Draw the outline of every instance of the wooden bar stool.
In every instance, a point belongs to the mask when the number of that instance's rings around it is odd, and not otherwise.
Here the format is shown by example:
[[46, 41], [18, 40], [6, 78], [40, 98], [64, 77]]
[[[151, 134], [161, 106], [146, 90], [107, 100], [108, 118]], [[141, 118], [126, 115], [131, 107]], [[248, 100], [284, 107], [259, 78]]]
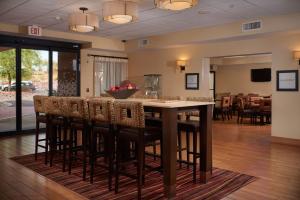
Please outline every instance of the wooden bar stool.
[[[112, 190], [113, 161], [115, 144], [115, 138], [113, 130], [112, 119], [112, 101], [103, 99], [92, 99], [88, 101], [89, 118], [91, 122], [92, 131], [91, 132], [91, 136], [90, 159], [90, 183], [93, 183], [94, 174], [94, 170], [97, 158], [102, 157], [108, 158], [108, 166], [102, 166], [108, 169], [109, 173], [108, 174], [108, 186], [109, 190]], [[101, 149], [101, 138], [104, 138], [105, 142], [105, 147]]]
[[[64, 112], [63, 99], [60, 97], [54, 97], [52, 96], [48, 98], [46, 106], [47, 126], [49, 142], [50, 150], [50, 166], [52, 166], [53, 162], [53, 157], [57, 150], [57, 145], [59, 145], [59, 150], [61, 150], [62, 141], [61, 140], [61, 128], [65, 126], [64, 116]], [[48, 144], [48, 140], [46, 140], [46, 147]], [[59, 141], [56, 140], [58, 139]]]
[[[187, 162], [186, 162], [188, 169], [192, 163], [193, 167], [193, 181], [196, 182], [196, 181], [197, 159], [200, 158], [200, 147], [198, 150], [198, 141], [197, 137], [198, 135], [198, 131], [200, 134], [200, 125], [199, 127], [200, 114], [198, 110], [191, 110], [193, 111], [189, 111], [185, 112], [186, 120], [182, 119], [178, 121], [178, 133], [179, 159], [180, 165], [181, 167], [181, 163], [185, 163], [182, 160], [182, 151], [186, 150], [186, 151]], [[187, 100], [190, 101], [211, 102], [214, 100], [210, 97], [188, 97]], [[182, 148], [181, 140], [181, 132], [184, 132], [186, 136], [186, 148]], [[191, 152], [190, 143], [190, 135], [192, 135], [192, 145], [193, 149]], [[190, 160], [190, 155], [192, 155], [193, 160], [191, 164]], [[197, 118], [197, 120], [196, 120], [192, 118]]]
[[[48, 140], [48, 133], [46, 129], [46, 131], [45, 138], [41, 139], [40, 138], [40, 124], [47, 124], [46, 109], [46, 105], [45, 105], [47, 102], [48, 96], [35, 95], [33, 98], [34, 102], [34, 107], [36, 115], [36, 121], [35, 140], [35, 160], [37, 160], [38, 148], [39, 147], [44, 148], [45, 150], [45, 162], [46, 164], [48, 153]], [[40, 142], [45, 142], [45, 145], [40, 144]]]
[[[200, 158], [200, 147], [198, 151], [197, 145], [198, 143], [197, 137], [199, 130], [200, 132], [199, 121], [189, 120], [179, 120], [178, 123], [178, 130], [179, 136], [178, 140], [182, 141], [181, 140], [181, 132], [185, 132], [186, 134], [186, 146], [185, 151], [186, 149], [187, 163], [188, 168], [191, 163], [190, 162], [190, 155], [192, 155], [193, 163], [192, 161], [193, 169], [193, 181], [196, 182], [197, 160], [197, 158]], [[192, 139], [192, 141], [193, 151], [190, 150], [190, 134], [192, 134], [193, 141]], [[180, 141], [179, 150], [179, 155], [182, 153], [180, 152], [184, 149], [181, 147], [181, 143]], [[180, 160], [180, 164], [184, 161]], [[181, 159], [181, 156], [178, 158]]]
[[[82, 150], [83, 154], [82, 158], [83, 166], [83, 180], [87, 179], [86, 178], [86, 162], [88, 150], [87, 146], [89, 145], [90, 135], [89, 129], [87, 121], [88, 117], [87, 115], [88, 111], [86, 102], [84, 98], [78, 97], [68, 97], [64, 99], [65, 101], [65, 105], [67, 113], [65, 116], [68, 120], [68, 124], [70, 129], [69, 152], [69, 156], [68, 160], [69, 162], [68, 171], [71, 175], [72, 163], [73, 158], [77, 158], [76, 154], [78, 150]], [[77, 145], [77, 137], [78, 131], [80, 131], [82, 140], [82, 145], [80, 146]], [[73, 153], [75, 153], [75, 156], [73, 156]]]
[[[144, 179], [145, 150], [146, 144], [158, 140], [159, 140], [162, 145], [162, 135], [161, 131], [155, 131], [161, 129], [149, 129], [145, 127], [145, 118], [143, 105], [139, 102], [132, 102], [114, 101], [114, 121], [117, 125], [116, 137], [117, 143], [116, 165], [115, 180], [115, 193], [118, 193], [119, 183], [119, 175], [120, 173], [129, 177], [133, 178], [137, 178], [138, 195], [138, 199], [141, 199], [141, 190]], [[123, 150], [120, 144], [126, 141], [135, 143], [136, 150], [137, 170], [137, 176], [131, 175], [124, 171], [120, 172], [120, 165], [128, 164], [122, 159], [123, 162], [121, 164], [121, 155]]]

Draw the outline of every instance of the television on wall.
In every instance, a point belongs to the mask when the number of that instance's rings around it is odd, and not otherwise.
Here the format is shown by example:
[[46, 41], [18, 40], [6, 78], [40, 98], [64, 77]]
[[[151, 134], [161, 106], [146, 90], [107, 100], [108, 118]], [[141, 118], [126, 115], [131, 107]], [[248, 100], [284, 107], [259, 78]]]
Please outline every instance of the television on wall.
[[270, 82], [271, 80], [271, 68], [262, 68], [260, 69], [251, 69], [251, 81], [254, 82]]

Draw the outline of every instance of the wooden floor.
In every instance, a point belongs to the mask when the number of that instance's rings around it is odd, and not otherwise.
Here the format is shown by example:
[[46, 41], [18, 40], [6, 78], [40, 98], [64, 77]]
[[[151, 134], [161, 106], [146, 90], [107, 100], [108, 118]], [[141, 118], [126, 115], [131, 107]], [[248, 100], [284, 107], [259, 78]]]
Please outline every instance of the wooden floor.
[[[236, 125], [235, 121], [227, 122], [218, 121], [213, 123], [213, 165], [216, 167], [240, 172], [259, 177], [259, 179], [225, 198], [226, 199], [288, 199], [300, 199], [300, 147], [295, 147], [270, 143], [270, 136], [271, 126]], [[74, 200], [83, 198], [69, 190], [10, 160], [9, 158], [18, 155], [22, 155], [29, 154], [34, 152], [34, 138], [31, 134], [24, 136], [0, 138], [0, 199], [20, 199], [56, 199], [62, 200], [65, 199], [70, 199]]]

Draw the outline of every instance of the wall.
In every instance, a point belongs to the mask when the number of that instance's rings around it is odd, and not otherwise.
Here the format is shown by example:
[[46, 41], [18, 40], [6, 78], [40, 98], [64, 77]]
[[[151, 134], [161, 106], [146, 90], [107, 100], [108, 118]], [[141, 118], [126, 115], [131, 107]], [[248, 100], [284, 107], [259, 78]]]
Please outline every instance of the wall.
[[[192, 55], [188, 56], [182, 53], [182, 49], [170, 49], [166, 50], [157, 50], [139, 51], [135, 53], [129, 55], [129, 79], [140, 87], [142, 88], [144, 79], [143, 75], [148, 74], [162, 74], [161, 78], [162, 92], [162, 96], [183, 96], [181, 97], [190, 96], [208, 96], [208, 76], [206, 75], [209, 71], [209, 64], [206, 68], [202, 66], [202, 61], [201, 57], [197, 58]], [[185, 90], [185, 73], [176, 72], [176, 67], [175, 69], [177, 59], [189, 59], [192, 58], [188, 64], [186, 71], [186, 73], [191, 72], [195, 73], [196, 72], [200, 73], [200, 90]]]
[[[231, 41], [216, 42], [192, 45], [176, 48], [171, 48], [159, 49], [147, 49], [136, 51], [130, 48], [132, 44], [128, 46], [129, 66], [129, 76], [132, 80], [136, 80], [140, 83], [143, 74], [150, 73], [161, 73], [163, 76], [163, 89], [164, 95], [176, 95], [189, 96], [193, 95], [202, 96], [208, 96], [207, 87], [208, 70], [201, 67], [202, 59], [210, 57], [247, 54], [266, 53], [272, 53], [272, 93], [273, 97], [272, 116], [272, 136], [300, 139], [300, 92], [276, 92], [276, 70], [285, 69], [299, 69], [297, 61], [293, 60], [292, 53], [293, 50], [300, 50], [300, 35], [298, 31], [291, 32], [275, 34], [254, 38], [238, 39]], [[198, 91], [190, 91], [184, 90], [184, 74], [176, 74], [174, 69], [176, 59], [188, 59], [190, 64], [186, 72], [197, 72], [201, 73], [202, 80]]]
[[[47, 29], [43, 29], [42, 32], [43, 36], [37, 38], [43, 39], [47, 39], [59, 41], [70, 41], [79, 42], [83, 44], [89, 44], [88, 46], [91, 48], [106, 50], [115, 51], [124, 51], [125, 49], [124, 43], [123, 43], [119, 40], [90, 35], [88, 34], [82, 34], [71, 32], [64, 32], [51, 30]], [[14, 25], [10, 24], [0, 23], [0, 33], [8, 34], [11, 35], [28, 36], [26, 33], [26, 27]]]
[[216, 93], [232, 92], [230, 94], [235, 94], [242, 93], [246, 94], [251, 93], [256, 93], [265, 96], [269, 96], [272, 92], [272, 82], [251, 82], [251, 69], [264, 68], [271, 68], [273, 63], [259, 64], [255, 64], [229, 65], [222, 65], [217, 67], [216, 74]]

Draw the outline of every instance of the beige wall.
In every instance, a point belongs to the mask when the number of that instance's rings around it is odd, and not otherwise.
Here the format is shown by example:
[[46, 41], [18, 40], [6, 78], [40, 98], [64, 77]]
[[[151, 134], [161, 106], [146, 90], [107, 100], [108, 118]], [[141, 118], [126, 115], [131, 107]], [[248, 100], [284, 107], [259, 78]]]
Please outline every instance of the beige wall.
[[[188, 52], [185, 54], [183, 49], [169, 49], [167, 50], [156, 50], [140, 51], [133, 53], [129, 54], [129, 79], [134, 82], [138, 84], [139, 87], [143, 87], [143, 83], [144, 79], [143, 75], [155, 73], [156, 74], [162, 74], [161, 80], [162, 90], [162, 96], [180, 96], [184, 97], [189, 96], [208, 96], [208, 76], [206, 75], [209, 71], [209, 62], [207, 67], [202, 67], [202, 58], [200, 57], [197, 58]], [[188, 64], [186, 72], [187, 73], [191, 72], [196, 73], [194, 72], [200, 73], [200, 90], [185, 90], [185, 73], [176, 72], [176, 59], [191, 59]]]
[[[172, 33], [164, 35], [148, 37], [149, 41], [149, 45], [143, 48], [152, 49], [158, 48], [177, 47], [182, 45], [191, 44], [211, 42], [216, 42], [224, 40], [237, 40], [245, 38], [253, 38], [259, 36], [265, 36], [272, 33], [279, 32], [284, 32], [297, 29], [299, 30], [300, 26], [300, 13], [293, 13], [291, 14], [281, 15], [277, 16], [259, 17], [258, 19], [262, 20], [262, 29], [253, 31], [242, 32], [241, 27], [242, 23], [252, 21], [250, 20], [245, 20], [233, 23], [216, 26], [200, 28], [196, 28], [191, 30], [185, 30], [180, 32]], [[131, 40], [126, 45], [126, 50], [129, 51], [139, 50], [138, 40]]]
[[[94, 36], [87, 34], [80, 34], [72, 32], [65, 32], [49, 30], [47, 29], [43, 29], [42, 32], [42, 37], [36, 37], [34, 38], [47, 39], [52, 39], [58, 41], [60, 40], [65, 41], [74, 41], [79, 42], [83, 44], [85, 43], [89, 43], [90, 48], [95, 48], [104, 50], [117, 51], [124, 51], [125, 49], [124, 43], [119, 40], [106, 38], [102, 37]], [[9, 24], [0, 23], [0, 33], [8, 34], [10, 35], [12, 34], [22, 36], [28, 36], [26, 33], [26, 27], [25, 27]]]
[[273, 64], [269, 63], [264, 64], [253, 64], [231, 65], [222, 65], [217, 67], [216, 74], [216, 93], [220, 93], [229, 92], [232, 94], [244, 93], [245, 94], [251, 93], [255, 93], [266, 96], [272, 94], [272, 82], [251, 82], [251, 69], [264, 68], [271, 68]]
[[[129, 76], [133, 81], [137, 80], [141, 84], [142, 75], [148, 73], [161, 73], [163, 78], [163, 89], [164, 95], [173, 95], [190, 96], [192, 95], [207, 96], [207, 84], [208, 70], [202, 68], [201, 63], [203, 58], [221, 56], [262, 53], [272, 53], [272, 93], [273, 97], [272, 118], [272, 136], [300, 139], [300, 92], [276, 92], [276, 70], [285, 69], [299, 69], [297, 61], [293, 60], [292, 53], [293, 50], [300, 50], [300, 33], [291, 33], [272, 35], [250, 39], [239, 40], [223, 42], [218, 42], [187, 46], [178, 48], [154, 49], [146, 49], [133, 52], [129, 45], [128, 53], [129, 59]], [[174, 67], [176, 59], [188, 59], [190, 64], [186, 72], [200, 72], [202, 79], [200, 83], [200, 89], [197, 91], [188, 91], [184, 89], [184, 74], [175, 73]]]

